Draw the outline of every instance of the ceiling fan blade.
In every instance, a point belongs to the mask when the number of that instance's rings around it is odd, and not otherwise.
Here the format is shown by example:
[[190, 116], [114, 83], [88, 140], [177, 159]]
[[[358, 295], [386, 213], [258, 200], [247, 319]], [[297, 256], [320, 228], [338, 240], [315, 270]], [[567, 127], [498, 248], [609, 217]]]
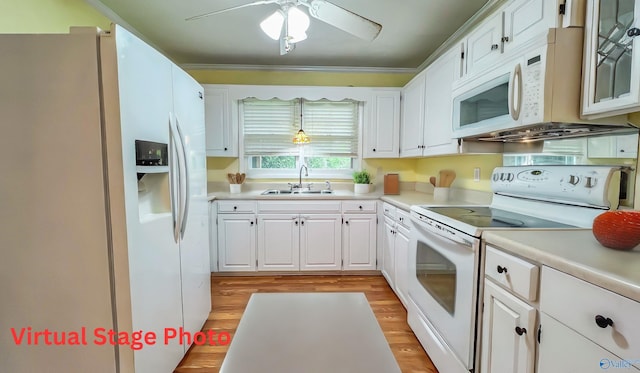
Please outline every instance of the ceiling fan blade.
[[258, 0], [260, 1], [255, 1], [251, 3], [241, 5], [232, 7], [211, 12], [195, 16], [190, 17], [185, 19], [187, 21], [195, 20], [230, 11], [247, 7], [258, 5], [270, 4], [279, 2], [276, 0]]
[[354, 13], [325, 0], [311, 0], [306, 3], [302, 2], [303, 4], [308, 6], [310, 15], [322, 21], [342, 30], [365, 40], [371, 41], [375, 39], [382, 29], [382, 25]]

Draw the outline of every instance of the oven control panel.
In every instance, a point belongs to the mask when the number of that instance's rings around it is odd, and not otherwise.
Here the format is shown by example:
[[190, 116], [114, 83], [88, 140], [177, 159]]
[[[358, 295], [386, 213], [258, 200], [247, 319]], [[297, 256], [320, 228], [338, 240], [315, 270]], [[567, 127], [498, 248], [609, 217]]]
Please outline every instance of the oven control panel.
[[512, 167], [498, 167], [494, 169], [491, 178], [491, 188], [494, 193], [536, 199], [546, 199], [554, 201], [600, 206], [611, 206], [613, 196], [619, 194], [620, 186], [620, 168], [607, 166], [516, 166]]

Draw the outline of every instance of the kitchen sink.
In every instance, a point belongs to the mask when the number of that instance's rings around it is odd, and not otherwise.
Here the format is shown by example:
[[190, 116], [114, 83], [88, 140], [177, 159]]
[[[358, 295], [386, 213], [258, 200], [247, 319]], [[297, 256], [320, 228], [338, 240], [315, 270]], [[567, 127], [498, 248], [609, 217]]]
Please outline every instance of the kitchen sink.
[[326, 189], [322, 190], [294, 190], [286, 189], [282, 190], [274, 189], [269, 189], [261, 193], [263, 195], [294, 195], [317, 194], [333, 194], [333, 190]]

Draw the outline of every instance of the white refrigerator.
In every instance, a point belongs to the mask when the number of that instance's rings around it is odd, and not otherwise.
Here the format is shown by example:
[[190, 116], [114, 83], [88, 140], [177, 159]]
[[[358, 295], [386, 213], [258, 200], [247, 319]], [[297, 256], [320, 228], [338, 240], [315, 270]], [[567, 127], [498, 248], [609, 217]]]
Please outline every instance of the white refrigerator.
[[[211, 309], [203, 90], [196, 81], [157, 51], [117, 25], [106, 33], [92, 28], [72, 28], [69, 34], [0, 35], [0, 223], [0, 372], [172, 372], [194, 340], [167, 337], [181, 329], [192, 335], [203, 327]], [[136, 140], [166, 144], [169, 164], [147, 167], [136, 164]], [[149, 338], [134, 345], [135, 331]]]

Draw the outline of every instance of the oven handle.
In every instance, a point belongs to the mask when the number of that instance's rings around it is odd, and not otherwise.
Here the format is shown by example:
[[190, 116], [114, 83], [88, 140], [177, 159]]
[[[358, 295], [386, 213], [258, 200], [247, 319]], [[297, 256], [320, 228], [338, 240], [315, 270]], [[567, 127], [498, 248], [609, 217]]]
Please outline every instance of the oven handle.
[[430, 231], [430, 232], [447, 239], [469, 247], [473, 247], [473, 241], [469, 240], [462, 236], [451, 228], [443, 224], [438, 223], [428, 218], [421, 216], [412, 216], [420, 228]]

